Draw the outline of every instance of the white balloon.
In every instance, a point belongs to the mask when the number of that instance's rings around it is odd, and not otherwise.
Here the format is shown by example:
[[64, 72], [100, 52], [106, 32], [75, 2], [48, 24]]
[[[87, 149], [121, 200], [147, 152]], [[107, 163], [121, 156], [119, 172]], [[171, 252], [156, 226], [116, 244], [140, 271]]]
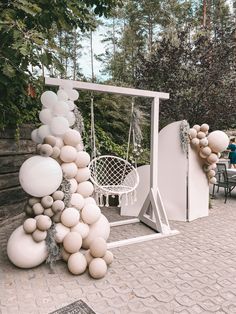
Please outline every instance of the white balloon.
[[73, 193], [71, 196], [70, 203], [71, 207], [74, 207], [80, 210], [81, 209], [84, 207], [84, 198], [81, 194], [77, 193]]
[[8, 257], [12, 263], [18, 267], [23, 268], [30, 268], [35, 267], [39, 265], [47, 259], [48, 253], [46, 246], [45, 241], [38, 242], [38, 243], [34, 241], [31, 235], [24, 232], [23, 225], [14, 230], [10, 237], [8, 241], [7, 248], [7, 253]]
[[38, 129], [36, 129], [31, 132], [31, 137], [32, 141], [36, 143], [40, 144], [44, 141], [38, 136]]
[[51, 134], [49, 126], [45, 124], [46, 125], [41, 125], [38, 129], [38, 135], [42, 140], [43, 141], [45, 137]]
[[90, 182], [88, 181], [84, 181], [86, 182], [82, 182], [78, 184], [77, 193], [81, 194], [84, 197], [88, 197], [92, 195], [94, 190], [93, 184]]
[[69, 124], [67, 119], [63, 117], [54, 117], [51, 122], [50, 125], [51, 133], [52, 131], [53, 135], [63, 135], [69, 128]]
[[77, 153], [77, 157], [75, 162], [79, 168], [83, 168], [87, 166], [88, 166], [88, 165], [90, 161], [90, 156], [87, 152], [83, 151], [81, 151]]
[[222, 131], [217, 130], [212, 132], [208, 135], [208, 145], [211, 149], [212, 151], [216, 153], [221, 152], [227, 149], [227, 148], [229, 144], [229, 139], [227, 135], [227, 134]]
[[77, 189], [77, 181], [73, 178], [69, 180], [70, 184], [70, 193], [75, 193]]
[[67, 119], [69, 123], [69, 126], [73, 126], [75, 123], [76, 118], [75, 117], [74, 113], [70, 111], [66, 116]]
[[64, 101], [68, 100], [68, 95], [65, 90], [61, 89], [60, 88], [57, 92], [58, 100], [63, 100]]
[[41, 197], [49, 195], [55, 192], [61, 184], [63, 175], [60, 165], [51, 157], [33, 156], [26, 160], [22, 165], [19, 172], [19, 177], [20, 183], [23, 189], [29, 194], [36, 197]]
[[56, 116], [66, 116], [69, 112], [69, 107], [67, 103], [65, 101], [59, 100], [55, 105], [54, 103], [53, 110], [53, 114]]
[[70, 111], [74, 110], [75, 106], [74, 102], [72, 100], [68, 100], [67, 103], [68, 103], [69, 109]]
[[91, 197], [88, 197], [84, 199], [85, 201], [85, 202], [84, 206], [88, 204], [92, 204], [96, 205], [96, 203], [95, 199]]
[[41, 110], [39, 114], [39, 118], [41, 122], [47, 125], [51, 122], [52, 118], [53, 118], [52, 113], [50, 109], [46, 108], [46, 109]]
[[56, 94], [54, 92], [50, 91], [45, 91], [41, 96], [41, 103], [42, 103], [44, 107], [48, 108], [52, 108], [55, 103], [57, 102], [58, 98]]
[[68, 90], [70, 89], [66, 90], [70, 100], [75, 101], [79, 98], [79, 94], [77, 90], [73, 89]]

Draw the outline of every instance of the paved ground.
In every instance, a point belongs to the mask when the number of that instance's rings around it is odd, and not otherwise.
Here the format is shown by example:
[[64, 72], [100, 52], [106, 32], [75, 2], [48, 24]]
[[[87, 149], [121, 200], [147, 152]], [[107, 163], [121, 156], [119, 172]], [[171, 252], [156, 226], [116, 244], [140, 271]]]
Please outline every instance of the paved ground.
[[[15, 267], [9, 262], [6, 256], [6, 243], [10, 234], [20, 223], [19, 219], [10, 221], [0, 228], [0, 313], [45, 314], [80, 299], [84, 300], [97, 314], [119, 313], [124, 314], [129, 313], [164, 314], [173, 313], [192, 314], [207, 313], [236, 313], [236, 192], [230, 200], [225, 205], [221, 196], [211, 202], [213, 207], [210, 211], [209, 217], [196, 220], [190, 223], [171, 222], [172, 228], [177, 229], [182, 233], [176, 236], [120, 248], [113, 250], [115, 260], [104, 279], [97, 280], [91, 279], [87, 273], [77, 277], [72, 275], [67, 271], [66, 264], [59, 261], [56, 266], [54, 274], [50, 273], [49, 267], [45, 264], [31, 270], [22, 270]], [[124, 237], [131, 233], [135, 235], [146, 234], [152, 232], [145, 226], [139, 224], [133, 227], [127, 226], [113, 228], [111, 240]], [[110, 216], [115, 217], [116, 213], [112, 212]]]

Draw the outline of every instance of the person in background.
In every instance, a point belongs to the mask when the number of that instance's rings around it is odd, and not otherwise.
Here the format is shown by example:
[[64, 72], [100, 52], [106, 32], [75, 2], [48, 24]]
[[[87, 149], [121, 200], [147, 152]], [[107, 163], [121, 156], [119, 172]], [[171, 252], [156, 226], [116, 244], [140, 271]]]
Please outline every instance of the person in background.
[[227, 150], [229, 153], [230, 164], [231, 168], [236, 168], [236, 147], [235, 138], [231, 138], [230, 141], [229, 145], [227, 149]]

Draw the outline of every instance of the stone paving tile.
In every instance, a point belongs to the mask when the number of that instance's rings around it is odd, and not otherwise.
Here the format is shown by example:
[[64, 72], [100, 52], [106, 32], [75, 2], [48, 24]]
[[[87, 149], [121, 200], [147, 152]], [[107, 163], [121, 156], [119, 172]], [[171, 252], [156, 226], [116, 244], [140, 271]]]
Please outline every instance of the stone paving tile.
[[[114, 249], [115, 261], [109, 269], [105, 278], [98, 280], [91, 279], [87, 273], [77, 277], [70, 274], [67, 269], [66, 264], [61, 261], [56, 262], [54, 273], [44, 264], [32, 270], [21, 270], [13, 266], [9, 261], [6, 255], [6, 243], [11, 233], [21, 222], [23, 217], [10, 220], [4, 225], [0, 225], [0, 314], [18, 313], [23, 314], [47, 314], [79, 299], [83, 300], [98, 314], [124, 314], [128, 313], [165, 314], [181, 313], [190, 314], [215, 313], [219, 314], [228, 313], [232, 314], [236, 313], [236, 208], [236, 192], [232, 196], [225, 205], [222, 194], [217, 194], [217, 198], [212, 201], [213, 207], [210, 211], [209, 217], [198, 219], [190, 223], [176, 222], [171, 222], [172, 228], [180, 231], [180, 235]], [[142, 224], [135, 224], [112, 228], [110, 241], [141, 235], [153, 233], [149, 228]], [[110, 221], [116, 220], [118, 210], [104, 209]]]

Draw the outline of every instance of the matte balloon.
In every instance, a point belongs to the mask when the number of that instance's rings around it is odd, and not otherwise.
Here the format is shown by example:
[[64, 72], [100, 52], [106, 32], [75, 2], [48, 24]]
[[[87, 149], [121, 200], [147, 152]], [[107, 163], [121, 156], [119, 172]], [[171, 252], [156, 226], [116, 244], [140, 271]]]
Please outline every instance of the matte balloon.
[[201, 149], [202, 154], [206, 155], [204, 156], [209, 156], [211, 154], [211, 150], [208, 146]]
[[54, 103], [53, 110], [53, 114], [56, 116], [66, 116], [69, 112], [69, 107], [67, 103], [65, 101], [59, 100], [55, 105]]
[[84, 146], [82, 142], [80, 142], [77, 146], [76, 144], [76, 149], [79, 153], [80, 152], [84, 150]]
[[95, 238], [90, 245], [90, 254], [94, 257], [103, 257], [105, 254], [107, 250], [107, 244], [105, 240], [101, 237], [97, 237], [99, 238]]
[[89, 273], [91, 276], [92, 277], [96, 279], [100, 279], [100, 278], [104, 277], [107, 271], [107, 265], [105, 261], [101, 258], [95, 258], [90, 262], [89, 267]]
[[114, 258], [113, 253], [110, 251], [106, 251], [105, 256], [104, 254], [103, 258], [107, 265], [109, 265], [113, 262]]
[[31, 233], [35, 231], [36, 229], [36, 220], [33, 218], [29, 218], [25, 220], [23, 224], [23, 228], [26, 233]]
[[63, 211], [63, 210], [65, 207], [65, 205], [63, 201], [61, 200], [55, 200], [52, 205], [52, 211], [55, 213]]
[[26, 160], [22, 165], [19, 172], [19, 177], [20, 183], [23, 189], [30, 195], [38, 197], [42, 197], [51, 194], [57, 190], [60, 185], [62, 181], [63, 174], [60, 166], [55, 160], [50, 157], [34, 156]]
[[48, 144], [53, 147], [56, 145], [56, 137], [51, 135], [47, 136], [44, 138], [44, 143], [47, 144]]
[[68, 260], [68, 268], [71, 273], [75, 275], [77, 275], [81, 274], [85, 271], [87, 267], [87, 263], [86, 259], [82, 253], [78, 252], [77, 253], [71, 254], [71, 255]]
[[222, 152], [227, 149], [227, 148], [229, 144], [229, 139], [226, 133], [225, 133], [221, 131], [217, 130], [210, 133], [208, 137], [208, 144], [212, 151], [218, 153], [218, 152]]
[[204, 132], [207, 132], [209, 129], [209, 125], [207, 124], [203, 124], [200, 126], [200, 130]]
[[209, 180], [210, 183], [212, 184], [216, 184], [217, 183], [217, 179], [215, 177], [211, 177]]
[[191, 140], [191, 144], [195, 146], [199, 145], [199, 141], [200, 142], [198, 138], [194, 138]]
[[46, 109], [41, 110], [39, 114], [39, 118], [42, 123], [48, 125], [51, 121], [53, 117], [51, 110], [46, 108]]
[[52, 195], [52, 196], [54, 200], [63, 200], [64, 196], [64, 192], [59, 190], [57, 191], [55, 191]]
[[70, 231], [70, 229], [63, 224], [61, 223], [57, 223], [55, 227], [56, 232], [55, 237], [56, 242], [58, 243], [62, 243], [64, 238]]
[[95, 204], [96, 206], [96, 202], [95, 199], [91, 197], [86, 197], [88, 198], [84, 198], [85, 202], [84, 206], [85, 205], [90, 204]]
[[91, 225], [90, 226], [89, 233], [88, 235], [83, 241], [82, 247], [86, 249], [88, 249], [90, 245], [95, 238], [100, 237], [104, 238], [106, 240], [108, 239], [110, 232], [110, 225], [106, 217], [102, 214], [101, 213], [100, 219], [99, 217], [98, 221]]
[[81, 142], [81, 137], [80, 132], [76, 130], [71, 129], [69, 130], [64, 134], [63, 139], [64, 143], [67, 145], [74, 146], [74, 147]]
[[197, 133], [197, 138], [202, 139], [207, 136], [206, 135], [204, 132], [200, 131]]
[[96, 205], [92, 204], [85, 205], [81, 212], [81, 216], [84, 222], [90, 225], [94, 223], [100, 218], [101, 212], [100, 208]]
[[33, 205], [40, 202], [40, 198], [38, 198], [32, 197], [28, 199], [28, 202], [30, 206], [34, 206]]
[[79, 222], [79, 223], [75, 225], [75, 226], [71, 228], [71, 231], [74, 231], [80, 233], [80, 234], [82, 238], [83, 239], [87, 237], [89, 233], [89, 228], [88, 224], [82, 223], [84, 222]]
[[196, 129], [197, 132], [201, 131], [200, 130], [200, 125], [194, 125], [193, 128]]
[[38, 133], [38, 129], [36, 129], [31, 132], [31, 137], [32, 141], [36, 143], [40, 143], [40, 144], [44, 141], [39, 137]]
[[61, 221], [65, 226], [70, 228], [74, 226], [78, 223], [80, 218], [80, 214], [78, 210], [76, 208], [70, 207], [68, 208], [66, 208], [62, 213], [61, 217]]
[[75, 160], [77, 157], [77, 152], [75, 148], [72, 146], [66, 145], [61, 148], [60, 157], [60, 159], [65, 162], [71, 162], [75, 161]]
[[69, 123], [67, 119], [63, 117], [54, 117], [51, 122], [50, 125], [50, 129], [54, 136], [55, 135], [63, 135], [69, 128]]
[[61, 89], [60, 88], [57, 92], [58, 100], [67, 101], [68, 99], [68, 95], [65, 90]]
[[82, 239], [81, 235], [77, 232], [69, 232], [65, 237], [63, 241], [63, 245], [65, 249], [68, 253], [75, 253], [79, 251], [81, 247], [82, 243]]
[[87, 166], [88, 166], [88, 165], [90, 161], [90, 156], [87, 152], [81, 151], [79, 152], [77, 152], [77, 156], [76, 161], [75, 161], [78, 167], [83, 168]]
[[93, 259], [93, 257], [90, 253], [90, 250], [87, 250], [84, 255], [86, 259], [88, 266]]
[[68, 179], [71, 179], [75, 177], [77, 173], [77, 167], [75, 163], [71, 162], [72, 163], [62, 163], [61, 166], [63, 172], [65, 177]]
[[189, 129], [189, 135], [191, 139], [195, 138], [197, 136], [197, 132], [196, 129], [192, 128], [193, 129]]
[[79, 94], [77, 90], [73, 89], [69, 90], [66, 90], [68, 94], [70, 100], [75, 101], [79, 98]]
[[43, 141], [46, 136], [50, 135], [51, 131], [50, 133], [50, 129], [48, 125], [43, 125], [39, 127], [38, 130], [38, 135], [42, 140]]
[[52, 108], [55, 103], [57, 102], [58, 98], [56, 94], [54, 92], [50, 91], [45, 91], [41, 96], [41, 102], [43, 105], [44, 106], [48, 108]]
[[211, 164], [212, 163], [216, 163], [218, 160], [218, 158], [216, 154], [213, 153], [211, 154], [207, 157], [207, 161]]
[[75, 105], [73, 101], [72, 100], [68, 100], [67, 102], [69, 107], [69, 111], [70, 109], [71, 111], [75, 109]]
[[52, 223], [51, 219], [47, 216], [43, 215], [40, 215], [40, 217], [38, 217], [36, 224], [38, 229], [42, 231], [46, 231], [47, 230], [51, 227]]
[[53, 153], [53, 149], [51, 145], [47, 144], [41, 144], [40, 151], [40, 155], [44, 157], [50, 157]]
[[46, 231], [41, 231], [37, 229], [32, 233], [32, 239], [33, 237], [34, 241], [39, 242], [44, 241], [46, 239], [47, 233]]
[[84, 198], [81, 194], [77, 193], [73, 193], [71, 196], [70, 202], [71, 206], [76, 208], [80, 210], [81, 209], [84, 207]]
[[79, 183], [82, 182], [89, 180], [91, 174], [89, 168], [87, 167], [83, 168], [79, 168], [75, 177], [75, 178]]
[[49, 217], [53, 217], [54, 215], [54, 213], [51, 208], [48, 208], [44, 210], [44, 215], [48, 216]]
[[33, 208], [33, 211], [35, 215], [39, 215], [43, 214], [44, 210], [44, 208], [41, 203], [37, 203], [35, 204], [34, 204], [32, 208]]
[[62, 247], [61, 250], [61, 255], [63, 260], [67, 262], [71, 254], [69, 253]]
[[74, 113], [72, 112], [68, 112], [67, 116], [66, 114], [66, 119], [68, 120], [69, 126], [73, 126], [75, 124], [76, 118]]
[[51, 157], [55, 159], [59, 158], [60, 154], [60, 148], [56, 146], [54, 148], [53, 146], [53, 151], [51, 155]]
[[84, 197], [88, 197], [92, 195], [94, 190], [93, 184], [90, 182], [88, 181], [84, 181], [86, 182], [82, 182], [78, 184], [77, 193], [81, 194]]
[[73, 178], [69, 180], [70, 186], [70, 193], [72, 194], [76, 192], [77, 188], [77, 181]]
[[52, 197], [48, 195], [49, 196], [46, 196], [41, 199], [41, 203], [44, 208], [48, 208], [52, 206], [53, 202], [53, 198]]
[[208, 145], [208, 141], [206, 137], [201, 139], [200, 139], [199, 143], [201, 147], [202, 146], [206, 147]]
[[62, 139], [63, 138], [57, 137], [56, 138], [56, 144], [55, 145], [59, 148], [61, 149], [64, 145], [64, 143]]
[[7, 245], [7, 253], [8, 257], [12, 263], [18, 267], [23, 268], [30, 268], [35, 267], [39, 265], [47, 259], [48, 253], [46, 246], [45, 241], [37, 243], [32, 238], [31, 234], [27, 234], [24, 232], [23, 225], [14, 230], [9, 239]]

